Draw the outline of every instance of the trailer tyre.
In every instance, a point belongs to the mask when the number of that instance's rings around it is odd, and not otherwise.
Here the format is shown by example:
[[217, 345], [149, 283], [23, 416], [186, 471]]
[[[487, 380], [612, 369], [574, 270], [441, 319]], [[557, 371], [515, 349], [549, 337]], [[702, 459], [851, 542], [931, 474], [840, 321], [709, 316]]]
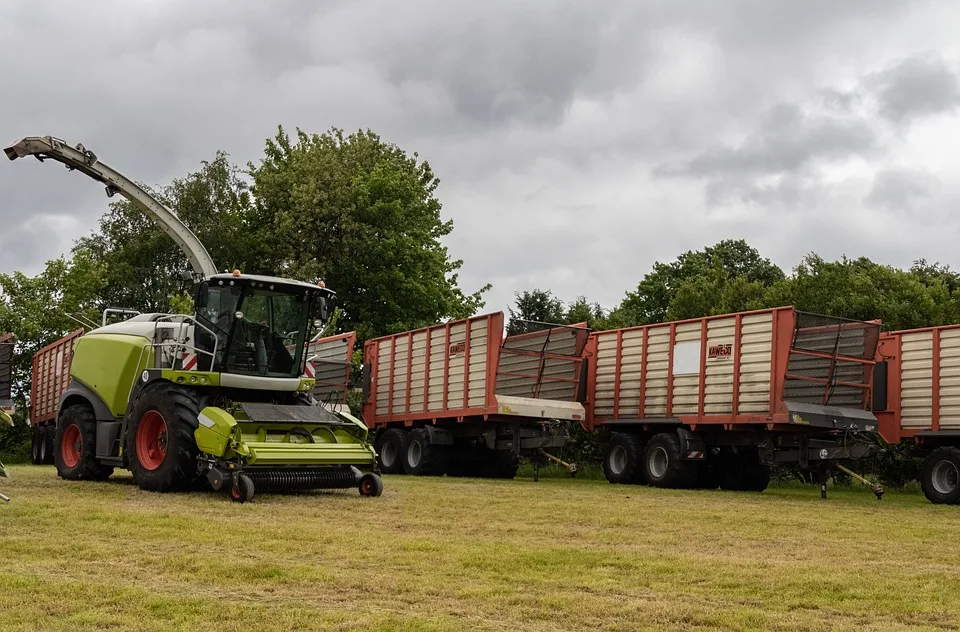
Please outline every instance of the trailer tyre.
[[[54, 462], [59, 476], [66, 480], [106, 480], [113, 472], [113, 467], [100, 465], [96, 458], [96, 420], [93, 412], [87, 405], [75, 404], [65, 408], [59, 416], [53, 443]], [[41, 445], [47, 441], [48, 431], [41, 434]]]
[[383, 473], [390, 474], [400, 474], [404, 472], [404, 431], [399, 429], [394, 428], [385, 430], [382, 434], [378, 433], [375, 447], [380, 464], [380, 468]]
[[431, 476], [442, 476], [447, 466], [447, 455], [442, 446], [430, 445], [427, 430], [423, 428], [418, 428], [407, 432], [404, 440], [402, 464], [405, 472], [412, 475]]
[[33, 427], [31, 447], [31, 463], [34, 465], [39, 465], [44, 464], [42, 450], [42, 446], [44, 446], [45, 438], [45, 428], [42, 426]]
[[41, 456], [42, 460], [42, 464], [51, 465], [55, 464], [54, 451], [56, 429], [55, 426], [48, 425], [43, 427], [43, 438]]
[[482, 478], [505, 479], [512, 479], [516, 477], [520, 463], [520, 457], [509, 450], [499, 450], [497, 451], [491, 451], [492, 455], [480, 463], [477, 471], [477, 475]]
[[129, 460], [129, 467], [138, 486], [144, 490], [164, 492], [191, 489], [198, 477], [198, 460], [199, 453], [194, 434], [199, 424], [198, 419], [200, 407], [195, 393], [168, 382], [158, 382], [142, 391], [131, 410], [126, 435], [125, 449]]
[[636, 435], [631, 433], [614, 432], [606, 448], [603, 466], [605, 476], [610, 483], [617, 484], [631, 484], [642, 483], [644, 476], [644, 447], [640, 438]]
[[760, 463], [758, 454], [754, 451], [725, 452], [718, 463], [720, 474], [720, 489], [731, 491], [744, 491], [761, 492], [766, 489], [770, 481], [770, 469]]
[[648, 444], [644, 453], [643, 469], [647, 482], [654, 487], [679, 489], [692, 487], [697, 479], [696, 463], [682, 460], [679, 437], [674, 433], [660, 433], [652, 437]]
[[937, 504], [960, 504], [960, 448], [952, 447], [941, 447], [932, 451], [923, 461], [922, 471], [921, 486], [925, 496], [930, 502]]

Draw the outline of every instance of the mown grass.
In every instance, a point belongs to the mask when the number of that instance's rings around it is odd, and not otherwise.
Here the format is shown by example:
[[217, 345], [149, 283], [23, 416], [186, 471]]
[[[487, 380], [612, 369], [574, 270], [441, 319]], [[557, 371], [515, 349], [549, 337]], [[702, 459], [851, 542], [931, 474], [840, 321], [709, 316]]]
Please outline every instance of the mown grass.
[[163, 495], [140, 492], [125, 473], [106, 483], [70, 483], [58, 480], [52, 467], [13, 466], [12, 481], [0, 481], [0, 490], [15, 498], [0, 509], [0, 630], [631, 630], [953, 630], [960, 621], [960, 508], [930, 505], [920, 495], [891, 493], [879, 503], [865, 489], [833, 490], [827, 502], [812, 488], [777, 488], [758, 495], [613, 486], [603, 481], [556, 478], [498, 481], [388, 477], [382, 498], [362, 500], [355, 491], [291, 496], [259, 496], [253, 504], [237, 505], [214, 493]]

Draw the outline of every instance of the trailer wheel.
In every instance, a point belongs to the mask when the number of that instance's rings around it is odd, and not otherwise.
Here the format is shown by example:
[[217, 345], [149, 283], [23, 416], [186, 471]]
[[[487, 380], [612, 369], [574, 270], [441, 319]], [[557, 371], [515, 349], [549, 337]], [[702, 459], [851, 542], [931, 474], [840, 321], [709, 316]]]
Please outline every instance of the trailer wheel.
[[612, 484], [635, 484], [643, 481], [644, 467], [644, 447], [639, 436], [633, 433], [615, 432], [607, 445], [603, 465], [605, 477]]
[[520, 462], [519, 456], [509, 450], [487, 451], [492, 453], [489, 457], [479, 463], [477, 470], [477, 476], [481, 478], [504, 479], [511, 479], [515, 478], [519, 468]]
[[406, 433], [404, 444], [402, 463], [405, 472], [412, 475], [433, 476], [443, 475], [447, 465], [447, 456], [442, 447], [429, 444], [427, 431], [423, 428], [417, 428]]
[[717, 464], [720, 472], [720, 488], [729, 491], [746, 491], [761, 492], [766, 489], [770, 481], [770, 469], [759, 462], [759, 454], [755, 451], [740, 451], [736, 452], [728, 451], [723, 453]]
[[41, 446], [41, 463], [47, 465], [51, 465], [55, 464], [54, 454], [55, 452], [54, 448], [55, 442], [56, 427], [51, 425], [45, 425], [42, 434], [43, 440]]
[[[96, 458], [96, 420], [93, 412], [87, 405], [75, 404], [64, 409], [58, 420], [54, 441], [54, 461], [59, 476], [66, 480], [106, 480], [113, 472], [113, 467], [99, 464]], [[46, 442], [46, 437], [42, 437], [41, 444]]]
[[941, 447], [932, 451], [924, 460], [922, 468], [921, 486], [925, 496], [930, 502], [937, 504], [960, 504], [960, 449], [953, 447]]
[[133, 406], [128, 418], [125, 449], [129, 460], [129, 467], [140, 489], [164, 492], [190, 489], [198, 478], [198, 462], [199, 450], [193, 433], [198, 426], [199, 405], [194, 392], [167, 382], [159, 382], [142, 391]]
[[31, 452], [31, 463], [34, 465], [39, 465], [43, 464], [43, 459], [42, 448], [45, 444], [45, 430], [43, 426], [35, 426], [32, 433]]
[[390, 474], [400, 474], [404, 472], [403, 462], [404, 448], [404, 431], [396, 428], [392, 428], [384, 431], [381, 436], [378, 436], [375, 447], [380, 463], [380, 468], [383, 473]]
[[680, 489], [692, 487], [696, 479], [697, 472], [695, 463], [681, 460], [680, 439], [675, 433], [660, 433], [651, 437], [644, 454], [644, 474], [649, 484], [656, 487]]

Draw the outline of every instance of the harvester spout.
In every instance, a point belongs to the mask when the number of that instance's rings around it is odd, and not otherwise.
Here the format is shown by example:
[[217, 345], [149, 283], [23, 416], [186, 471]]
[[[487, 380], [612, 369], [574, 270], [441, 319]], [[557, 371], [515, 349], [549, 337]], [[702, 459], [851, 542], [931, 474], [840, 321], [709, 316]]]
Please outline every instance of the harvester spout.
[[49, 158], [62, 163], [69, 169], [79, 171], [105, 185], [108, 197], [118, 193], [133, 203], [142, 212], [158, 224], [177, 244], [187, 256], [194, 271], [199, 275], [207, 277], [217, 274], [217, 269], [205, 248], [199, 240], [172, 211], [162, 204], [136, 183], [98, 160], [97, 156], [81, 144], [71, 148], [66, 142], [51, 136], [41, 137], [25, 137], [4, 148], [5, 155], [11, 160], [28, 156], [34, 156], [42, 161]]

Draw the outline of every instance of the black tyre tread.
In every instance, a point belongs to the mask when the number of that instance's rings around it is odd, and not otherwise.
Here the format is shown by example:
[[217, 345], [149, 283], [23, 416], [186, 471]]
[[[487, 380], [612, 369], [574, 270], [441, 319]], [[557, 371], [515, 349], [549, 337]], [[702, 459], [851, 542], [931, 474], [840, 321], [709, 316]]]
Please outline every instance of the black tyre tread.
[[[449, 460], [447, 452], [443, 447], [429, 444], [427, 431], [423, 428], [416, 428], [406, 433], [403, 448], [402, 457], [403, 471], [408, 474], [422, 476], [442, 476], [445, 472]], [[419, 464], [416, 468], [412, 467], [407, 458], [408, 448], [413, 441], [421, 441], [422, 456]]]
[[[56, 428], [48, 425], [43, 427], [44, 431], [43, 438], [44, 436], [42, 458], [42, 464], [49, 465], [55, 464], [54, 448]], [[94, 432], [95, 430], [95, 422], [94, 420]]]
[[477, 465], [476, 472], [476, 476], [481, 478], [504, 479], [511, 479], [515, 478], [520, 464], [519, 456], [508, 450], [501, 450], [499, 451], [489, 451], [493, 453]]
[[717, 468], [715, 463], [710, 460], [706, 460], [696, 464], [697, 468], [697, 475], [694, 484], [695, 489], [715, 490], [719, 488], [721, 483], [720, 477], [720, 473]]
[[43, 464], [41, 459], [40, 446], [42, 445], [44, 430], [43, 426], [35, 426], [31, 435], [31, 463], [34, 465], [39, 465]]
[[[603, 462], [603, 468], [605, 476], [610, 483], [617, 484], [641, 484], [645, 481], [644, 460], [644, 445], [640, 436], [633, 433], [615, 432], [608, 443]], [[612, 472], [610, 468], [610, 457], [615, 446], [621, 446], [627, 451], [628, 462], [624, 471], [618, 475]]]
[[[696, 480], [697, 474], [696, 463], [682, 460], [680, 452], [680, 440], [676, 433], [668, 432], [655, 435], [650, 439], [644, 452], [643, 469], [648, 484], [656, 487], [677, 489], [692, 488]], [[651, 454], [659, 447], [665, 448], [668, 456], [667, 472], [659, 479], [652, 475], [649, 466]]]
[[[97, 424], [93, 410], [89, 406], [81, 404], [74, 404], [64, 409], [59, 417], [53, 442], [53, 459], [59, 476], [66, 480], [106, 480], [113, 473], [114, 467], [102, 465], [96, 460], [96, 438]], [[81, 452], [79, 461], [74, 468], [67, 467], [62, 458], [62, 439], [65, 429], [74, 423], [79, 427], [81, 435]], [[46, 441], [50, 433], [48, 431], [41, 435], [41, 440]]]
[[725, 451], [716, 463], [719, 472], [720, 484], [721, 489], [731, 491], [746, 491], [761, 492], [765, 490], [769, 484], [771, 475], [770, 469], [759, 462], [759, 455], [754, 451], [745, 450], [737, 452]]
[[[397, 428], [390, 428], [378, 434], [375, 444], [375, 449], [377, 453], [381, 471], [386, 474], [400, 474], [404, 473], [404, 462], [405, 432]], [[392, 465], [388, 466], [380, 460], [382, 449], [388, 442], [394, 442], [397, 452], [398, 457]]]
[[928, 501], [935, 504], [949, 504], [953, 505], [960, 504], [960, 487], [951, 494], [941, 494], [932, 486], [932, 471], [935, 464], [944, 460], [950, 460], [960, 469], [960, 448], [949, 446], [945, 446], [934, 449], [923, 459], [921, 471], [921, 488]]
[[[161, 492], [181, 491], [193, 489], [199, 477], [197, 465], [199, 453], [194, 434], [199, 424], [198, 418], [200, 409], [199, 397], [195, 391], [169, 382], [159, 382], [145, 388], [140, 394], [132, 407], [126, 433], [125, 450], [129, 461], [128, 466], [140, 489]], [[136, 431], [143, 414], [149, 410], [158, 410], [162, 414], [167, 425], [167, 453], [164, 461], [156, 470], [150, 471], [140, 467], [136, 449]]]

